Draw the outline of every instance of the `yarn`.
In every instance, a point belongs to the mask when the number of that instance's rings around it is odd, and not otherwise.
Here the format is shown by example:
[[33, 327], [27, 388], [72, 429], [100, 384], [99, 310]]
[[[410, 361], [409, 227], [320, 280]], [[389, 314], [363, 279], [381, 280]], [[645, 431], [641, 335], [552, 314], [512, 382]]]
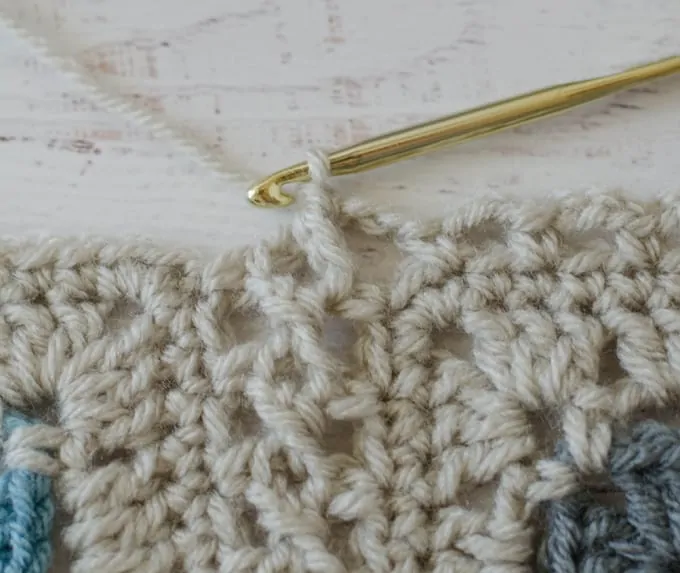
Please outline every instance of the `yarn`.
[[[54, 506], [51, 497], [51, 481], [48, 477], [23, 469], [9, 469], [0, 474], [0, 573], [45, 573], [49, 567], [52, 553], [50, 539], [54, 510]], [[31, 423], [18, 413], [5, 413], [2, 420], [3, 435], [6, 437], [18, 429], [26, 427]]]
[[[44, 403], [54, 416], [11, 436], [6, 445], [7, 466], [53, 476], [66, 517], [62, 534], [76, 573], [289, 571], [296, 572], [532, 572], [541, 536], [568, 526], [558, 512], [544, 525], [541, 508], [562, 498], [568, 508], [585, 474], [610, 470], [624, 491], [643, 446], [657, 455], [644, 477], [655, 489], [633, 495], [625, 520], [605, 513], [612, 536], [633, 543], [645, 526], [647, 539], [663, 539], [654, 555], [670, 555], [669, 533], [655, 516], [672, 511], [672, 448], [654, 449], [649, 444], [676, 444], [661, 431], [637, 433], [627, 446], [611, 438], [615, 428], [649, 408], [668, 405], [679, 395], [680, 203], [671, 199], [644, 203], [613, 196], [575, 196], [537, 204], [507, 201], [478, 202], [442, 220], [419, 224], [333, 195], [310, 183], [294, 223], [274, 239], [210, 259], [194, 253], [164, 250], [151, 244], [60, 240], [0, 243], [0, 401], [17, 410]], [[396, 252], [394, 267], [383, 281], [368, 272], [348, 238], [359, 233]], [[614, 347], [622, 374], [611, 379], [600, 360]], [[332, 326], [346, 333], [344, 346], [330, 346], [327, 333]], [[569, 458], [550, 456], [552, 442], [561, 438]], [[602, 528], [602, 510], [594, 506], [589, 523]], [[639, 505], [660, 498], [654, 513]], [[480, 238], [479, 229], [492, 226], [496, 234]], [[623, 545], [616, 545], [620, 559], [630, 559]], [[583, 541], [579, 551], [596, 552]]]
[[89, 70], [66, 52], [63, 47], [40, 36], [22, 25], [19, 21], [8, 13], [0, 12], [0, 27], [11, 33], [13, 37], [27, 45], [39, 61], [59, 71], [75, 85], [85, 92], [90, 100], [101, 109], [117, 114], [132, 124], [140, 126], [156, 136], [171, 142], [204, 168], [225, 182], [246, 187], [256, 179], [255, 174], [245, 174], [242, 168], [236, 171], [228, 167], [222, 154], [217, 154], [208, 146], [199, 141], [181, 125], [174, 124], [164, 116], [131, 100], [111, 86], [106, 86], [103, 78], [94, 76]]
[[[545, 566], [550, 573], [607, 573], [615, 571], [649, 573], [680, 571], [680, 432], [651, 421], [635, 426], [631, 435], [617, 436], [612, 445], [607, 466], [608, 476], [612, 483], [625, 497], [626, 509], [604, 506], [594, 503], [592, 495], [587, 489], [582, 489], [568, 497], [551, 502], [548, 509]], [[559, 457], [568, 464], [571, 460], [567, 450], [563, 448]]]
[[[207, 260], [196, 253], [169, 251], [151, 244], [67, 239], [32, 242], [0, 242], [0, 404], [23, 411], [44, 403], [56, 418], [32, 424], [7, 414], [2, 422], [9, 433], [5, 447], [7, 470], [0, 478], [0, 572], [45, 572], [50, 559], [49, 534], [53, 513], [49, 475], [58, 482], [59, 501], [68, 515], [62, 537], [73, 556], [73, 573], [237, 573], [241, 572], [344, 573], [530, 573], [539, 557], [550, 573], [678, 571], [678, 432], [651, 422], [635, 427], [629, 437], [614, 431], [648, 408], [671, 406], [680, 394], [680, 202], [673, 198], [644, 203], [609, 195], [568, 197], [538, 204], [483, 200], [438, 221], [419, 223], [330, 195], [328, 158], [315, 151], [308, 158], [312, 180], [294, 224], [272, 240]], [[211, 170], [246, 181], [180, 129], [104, 88], [76, 61], [0, 13], [0, 21], [33, 47], [38, 57], [64, 71], [100, 105], [177, 142]], [[351, 246], [351, 233], [366, 235], [397, 252], [397, 261], [387, 279], [376, 279]], [[628, 501], [625, 510], [602, 506], [584, 489], [581, 476], [606, 472]], [[345, 348], [330, 346], [326, 332], [332, 326], [346, 330]], [[601, 360], [614, 347], [622, 372], [612, 377]], [[549, 457], [549, 445], [559, 438], [558, 456]]]

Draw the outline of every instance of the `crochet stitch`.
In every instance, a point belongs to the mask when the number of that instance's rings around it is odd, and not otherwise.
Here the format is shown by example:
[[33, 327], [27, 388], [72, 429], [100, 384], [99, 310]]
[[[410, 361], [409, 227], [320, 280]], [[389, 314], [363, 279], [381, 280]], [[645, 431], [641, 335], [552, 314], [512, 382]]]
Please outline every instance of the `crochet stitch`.
[[[58, 240], [1, 244], [0, 262], [0, 400], [11, 408], [26, 409], [42, 403], [56, 418], [18, 431], [7, 441], [7, 465], [54, 476], [68, 520], [64, 533], [76, 573], [191, 572], [530, 572], [545, 525], [539, 522], [543, 504], [576, 493], [582, 472], [601, 472], [609, 466], [612, 427], [649, 408], [666, 406], [680, 394], [680, 295], [679, 202], [670, 200], [642, 203], [612, 196], [569, 197], [540, 204], [503, 201], [477, 203], [437, 222], [417, 223], [334, 197], [318, 186], [309, 185], [295, 223], [274, 240], [206, 260], [192, 253], [171, 252], [150, 245]], [[357, 233], [399, 253], [390, 278], [379, 280], [350, 247]], [[347, 333], [345, 347], [328, 344], [330, 327]], [[570, 457], [551, 459], [552, 443], [561, 438]], [[621, 375], [600, 363], [614, 347]]]
[[[587, 490], [581, 490], [563, 499], [551, 502], [548, 510], [545, 564], [550, 573], [601, 573], [632, 571], [650, 573], [680, 571], [680, 523], [677, 518], [680, 507], [680, 431], [652, 422], [646, 422], [634, 428], [631, 436], [617, 436], [612, 445], [607, 466], [608, 476], [614, 486], [625, 496], [626, 509], [598, 505]], [[559, 456], [564, 462], [571, 463], [569, 453], [564, 449]]]
[[[629, 435], [612, 433], [649, 408], [672, 407], [680, 393], [680, 220], [677, 200], [641, 203], [610, 196], [574, 197], [539, 205], [497, 201], [478, 203], [440, 222], [416, 223], [331, 197], [322, 187], [328, 171], [324, 155], [312, 154], [305, 210], [278, 239], [207, 261], [194, 254], [165, 251], [152, 245], [60, 240], [31, 243], [0, 243], [0, 404], [14, 408], [55, 413], [33, 427], [12, 413], [5, 416], [7, 470], [0, 478], [0, 573], [44, 572], [50, 560], [49, 532], [53, 514], [49, 475], [58, 481], [59, 498], [68, 515], [63, 539], [74, 556], [74, 573], [352, 572], [363, 573], [529, 573], [538, 559], [550, 573], [658, 572], [679, 570], [678, 431], [647, 421]], [[65, 52], [0, 13], [0, 22], [30, 45], [41, 60], [62, 70], [98, 104], [173, 140], [210, 169], [229, 179], [246, 180], [177, 126], [111, 92]], [[369, 236], [396, 250], [398, 261], [389, 278], [380, 280], [350, 247], [353, 232]], [[598, 504], [581, 478], [605, 472], [627, 499], [623, 510]], [[331, 344], [330, 330], [343, 330], [346, 344]], [[604, 359], [614, 349], [619, 365], [611, 369]], [[552, 442], [561, 439], [558, 455], [551, 459]]]
[[[51, 497], [51, 482], [49, 478], [24, 469], [11, 469], [0, 474], [0, 573], [45, 573], [49, 567], [52, 553], [50, 539], [54, 508]], [[7, 437], [20, 428], [27, 427], [30, 423], [26, 418], [14, 412], [4, 414], [2, 421], [3, 436]]]

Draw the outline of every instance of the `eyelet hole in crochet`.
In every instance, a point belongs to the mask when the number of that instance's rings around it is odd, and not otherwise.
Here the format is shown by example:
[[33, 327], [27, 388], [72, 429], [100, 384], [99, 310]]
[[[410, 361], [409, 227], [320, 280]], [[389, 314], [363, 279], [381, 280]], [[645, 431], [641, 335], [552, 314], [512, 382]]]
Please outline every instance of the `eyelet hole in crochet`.
[[346, 236], [347, 245], [353, 256], [357, 271], [357, 278], [362, 281], [384, 283], [391, 281], [400, 261], [403, 259], [403, 254], [392, 240], [387, 240], [383, 237], [372, 236], [351, 227]]
[[617, 341], [612, 336], [604, 345], [599, 354], [599, 365], [598, 380], [600, 384], [607, 385], [615, 384], [618, 381], [627, 377], [627, 373], [623, 368], [619, 360], [617, 353]]
[[325, 321], [323, 325], [322, 338], [322, 347], [329, 351], [333, 356], [347, 364], [351, 361], [357, 339], [357, 335], [354, 325], [352, 321], [338, 316], [329, 316]]
[[[344, 396], [352, 392], [352, 387], [351, 377], [360, 367], [357, 362], [355, 345], [359, 339], [354, 321], [337, 316], [330, 315], [324, 322], [322, 336], [322, 347], [328, 351], [336, 361], [336, 365], [345, 385]], [[321, 443], [324, 450], [330, 454], [336, 453], [351, 454], [353, 450], [355, 426], [351, 419], [335, 419], [331, 413], [323, 435]], [[338, 411], [341, 415], [352, 417], [351, 407], [349, 403], [347, 407]]]
[[616, 234], [612, 231], [600, 228], [598, 229], [590, 229], [576, 233], [566, 233], [561, 236], [561, 246], [567, 254], [573, 256], [577, 254], [590, 253], [594, 254], [601, 253], [611, 253], [616, 247]]
[[507, 231], [506, 227], [496, 221], [490, 220], [466, 229], [464, 241], [470, 244], [481, 248], [485, 248], [497, 243], [501, 243], [505, 241]]
[[253, 310], [236, 307], [225, 311], [221, 318], [219, 325], [225, 337], [225, 345], [236, 345], [243, 344], [250, 341], [257, 340], [266, 335], [266, 322]]
[[340, 420], [330, 419], [327, 424], [325, 431], [321, 440], [321, 445], [324, 451], [330, 454], [352, 454], [354, 449], [354, 440], [355, 426], [353, 422], [345, 420]]
[[262, 435], [264, 430], [264, 426], [260, 417], [253, 408], [253, 404], [248, 398], [244, 397], [236, 408], [229, 410], [231, 426], [231, 439], [236, 440], [255, 439]]
[[549, 457], [554, 450], [557, 439], [561, 432], [561, 427], [562, 423], [560, 414], [558, 410], [554, 408], [550, 409], [547, 408], [527, 413], [528, 421], [533, 429], [533, 434], [536, 438], [537, 452], [542, 456]]
[[606, 474], [593, 474], [595, 475], [584, 476], [581, 483], [581, 487], [586, 491], [591, 503], [618, 511], [624, 511], [626, 508], [626, 502], [625, 495], [611, 480], [610, 476]]
[[133, 451], [121, 448], [117, 448], [112, 450], [99, 449], [92, 455], [92, 467], [96, 468], [99, 467], [105, 467], [115, 463], [126, 464], [133, 460], [135, 456], [135, 452]]
[[473, 346], [474, 342], [473, 338], [456, 325], [450, 325], [449, 327], [435, 330], [432, 334], [432, 354], [438, 359], [443, 359], [455, 357], [468, 361], [473, 361]]
[[137, 301], [124, 299], [115, 302], [107, 320], [109, 330], [112, 332], [120, 331], [129, 328], [137, 317], [144, 313], [144, 307]]

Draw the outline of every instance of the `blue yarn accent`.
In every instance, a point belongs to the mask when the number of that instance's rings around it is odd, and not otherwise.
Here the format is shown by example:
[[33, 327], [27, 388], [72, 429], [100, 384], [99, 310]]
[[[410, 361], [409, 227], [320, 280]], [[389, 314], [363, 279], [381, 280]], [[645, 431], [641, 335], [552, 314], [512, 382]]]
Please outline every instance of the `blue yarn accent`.
[[[587, 489], [547, 504], [547, 530], [543, 548], [543, 566], [551, 573], [680, 573], [680, 431], [649, 420], [639, 424], [626, 436], [615, 436], [610, 450], [607, 470], [609, 479], [625, 498], [625, 508], [610, 507], [598, 504]], [[564, 446], [560, 446], [556, 458], [571, 465], [573, 460]]]
[[[12, 469], [3, 472], [0, 476], [0, 573], [46, 573], [51, 563], [52, 551], [50, 538], [54, 513], [54, 506], [51, 496], [51, 481], [48, 477], [22, 469]], [[31, 423], [28, 419], [14, 412], [6, 412], [2, 422], [3, 436], [7, 436], [16, 429]]]

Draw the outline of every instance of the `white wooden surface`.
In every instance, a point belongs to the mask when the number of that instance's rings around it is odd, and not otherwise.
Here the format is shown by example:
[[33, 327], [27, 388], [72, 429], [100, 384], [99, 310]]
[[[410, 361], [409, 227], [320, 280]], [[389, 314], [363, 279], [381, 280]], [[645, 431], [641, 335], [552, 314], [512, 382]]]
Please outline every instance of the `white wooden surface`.
[[[680, 53], [680, 2], [676, 0], [213, 0], [0, 0], [0, 8], [69, 51], [108, 84], [180, 122], [209, 144], [219, 146], [229, 167], [263, 175], [301, 159], [309, 147], [335, 148], [393, 128], [545, 85], [614, 71], [644, 61]], [[69, 234], [149, 237], [164, 243], [218, 250], [270, 235], [276, 226], [289, 222], [293, 211], [262, 211], [248, 205], [242, 188], [222, 185], [173, 146], [95, 107], [59, 73], [38, 63], [33, 54], [0, 30], [0, 235]], [[680, 189], [680, 77], [601, 102], [563, 116], [397, 166], [338, 181], [338, 193], [355, 194], [417, 216], [436, 215], [482, 193], [501, 193], [540, 197], [555, 190], [622, 187], [639, 196]]]
[[[110, 85], [184, 124], [209, 144], [219, 146], [229, 167], [262, 175], [303, 158], [309, 147], [331, 149], [382, 131], [544, 85], [617, 70], [650, 59], [680, 52], [680, 4], [675, 0], [573, 0], [553, 3], [540, 0], [231, 0], [30, 0], [0, 0], [0, 7], [67, 50]], [[89, 234], [110, 236], [139, 235], [174, 244], [220, 249], [271, 234], [272, 228], [288, 221], [292, 212], [256, 210], [245, 202], [243, 188], [222, 185], [173, 146], [95, 107], [60, 73], [40, 65], [22, 45], [0, 31], [0, 234]], [[562, 117], [358, 177], [339, 179], [339, 193], [360, 195], [416, 215], [432, 215], [455, 207], [461, 200], [487, 192], [540, 196], [553, 190], [589, 187], [624, 187], [640, 195], [680, 187], [680, 79], [670, 80], [587, 107]]]

